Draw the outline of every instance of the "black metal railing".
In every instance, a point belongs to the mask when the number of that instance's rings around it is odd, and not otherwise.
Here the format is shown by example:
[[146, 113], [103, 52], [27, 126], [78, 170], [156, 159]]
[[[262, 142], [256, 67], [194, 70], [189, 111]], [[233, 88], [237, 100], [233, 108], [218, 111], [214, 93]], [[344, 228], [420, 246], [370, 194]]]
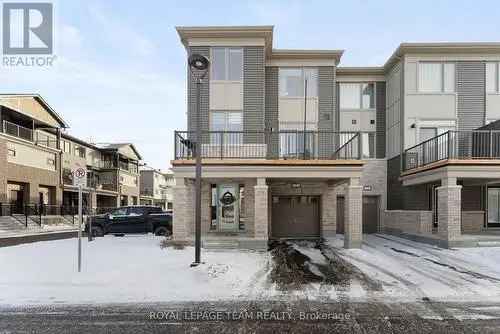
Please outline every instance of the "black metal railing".
[[[281, 131], [201, 131], [201, 158], [216, 159], [340, 159], [364, 159], [375, 158], [376, 136], [374, 132], [346, 132], [324, 131], [279, 130]], [[175, 160], [187, 160], [194, 159], [196, 140], [196, 133], [192, 131], [174, 131]]]
[[403, 157], [403, 171], [425, 166], [438, 161], [450, 159], [462, 160], [471, 159], [500, 159], [500, 131], [479, 130], [461, 131], [451, 130], [432, 138], [431, 138], [405, 150]]
[[30, 141], [33, 141], [33, 129], [27, 128], [11, 122], [4, 120], [3, 123], [3, 132], [10, 135]]
[[[30, 222], [34, 223], [41, 226], [43, 221], [42, 217], [53, 216], [61, 216], [69, 223], [74, 224], [77, 222], [78, 212], [78, 207], [71, 205], [59, 205], [35, 204], [0, 203], [0, 216], [11, 216], [22, 224], [27, 228]], [[108, 213], [117, 208], [115, 207], [105, 207], [91, 208], [83, 205], [82, 210], [83, 215], [92, 215]]]

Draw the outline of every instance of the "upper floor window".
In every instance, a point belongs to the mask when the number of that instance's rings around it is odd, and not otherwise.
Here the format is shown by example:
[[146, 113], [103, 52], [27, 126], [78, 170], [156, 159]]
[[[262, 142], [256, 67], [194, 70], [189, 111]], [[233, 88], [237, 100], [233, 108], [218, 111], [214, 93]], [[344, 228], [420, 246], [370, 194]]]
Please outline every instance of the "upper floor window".
[[211, 80], [243, 81], [243, 49], [239, 48], [212, 48]]
[[500, 63], [498, 62], [490, 62], [486, 63], [486, 92], [489, 93], [499, 93], [500, 91]]
[[375, 109], [375, 92], [374, 83], [340, 83], [339, 87], [340, 103], [340, 109]]
[[455, 63], [431, 62], [423, 62], [418, 64], [418, 92], [431, 92], [435, 93], [448, 92], [455, 92]]
[[76, 146], [75, 144], [74, 149], [74, 155], [79, 157], [84, 158], [86, 157], [86, 152], [85, 148], [81, 146]]
[[279, 84], [280, 96], [285, 97], [304, 97], [305, 89], [307, 83], [307, 97], [318, 97], [318, 72], [316, 68], [280, 68], [279, 73]]

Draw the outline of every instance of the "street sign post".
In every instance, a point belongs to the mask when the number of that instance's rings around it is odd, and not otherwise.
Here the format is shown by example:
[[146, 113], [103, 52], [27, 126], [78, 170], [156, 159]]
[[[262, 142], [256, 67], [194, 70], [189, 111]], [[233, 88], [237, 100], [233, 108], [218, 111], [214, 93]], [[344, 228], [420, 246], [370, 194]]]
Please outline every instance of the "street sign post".
[[87, 181], [87, 173], [85, 168], [81, 167], [78, 167], [72, 171], [73, 177], [73, 185], [78, 186], [78, 272], [81, 272], [81, 247], [82, 225], [83, 220], [82, 203], [82, 191], [83, 187], [86, 187]]

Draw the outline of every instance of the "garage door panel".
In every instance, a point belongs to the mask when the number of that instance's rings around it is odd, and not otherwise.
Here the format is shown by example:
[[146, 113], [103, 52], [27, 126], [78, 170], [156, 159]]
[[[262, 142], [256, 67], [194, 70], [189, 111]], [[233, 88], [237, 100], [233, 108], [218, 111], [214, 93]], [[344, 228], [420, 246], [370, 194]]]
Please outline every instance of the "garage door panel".
[[278, 238], [291, 238], [314, 237], [319, 237], [319, 198], [315, 196], [273, 196], [272, 217], [272, 236]]

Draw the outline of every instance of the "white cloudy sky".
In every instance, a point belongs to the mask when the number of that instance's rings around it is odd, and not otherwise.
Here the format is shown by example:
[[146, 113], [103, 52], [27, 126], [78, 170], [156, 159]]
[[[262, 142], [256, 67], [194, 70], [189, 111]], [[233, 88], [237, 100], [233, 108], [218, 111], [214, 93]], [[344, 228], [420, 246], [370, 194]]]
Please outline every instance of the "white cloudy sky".
[[274, 48], [299, 48], [346, 49], [341, 65], [382, 65], [401, 41], [500, 41], [500, 5], [495, 1], [421, 1], [417, 4], [400, 1], [234, 1], [207, 1], [209, 8], [202, 9], [199, 1], [97, 1], [93, 0], [67, 1], [54, 1], [56, 22], [55, 33], [56, 60], [53, 68], [9, 68], [0, 66], [2, 93], [40, 93], [47, 101], [70, 125], [70, 133], [83, 139], [98, 142], [133, 142], [141, 152], [147, 164], [156, 168], [168, 168], [173, 155], [173, 130], [185, 128], [185, 89], [186, 83], [185, 52], [173, 28], [177, 25], [275, 25]]

